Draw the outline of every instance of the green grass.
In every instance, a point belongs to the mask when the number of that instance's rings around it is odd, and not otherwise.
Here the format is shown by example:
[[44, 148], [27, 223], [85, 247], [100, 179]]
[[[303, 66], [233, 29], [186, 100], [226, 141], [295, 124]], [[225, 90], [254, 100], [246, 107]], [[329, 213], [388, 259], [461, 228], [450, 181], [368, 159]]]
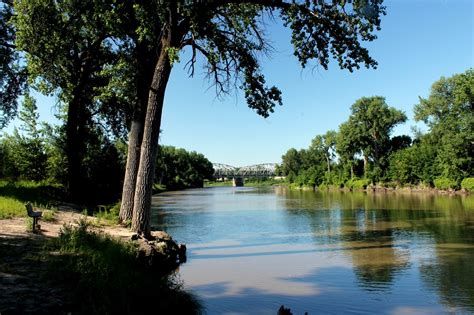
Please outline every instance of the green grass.
[[6, 197], [0, 196], [0, 219], [5, 219], [13, 217], [25, 217], [27, 213], [26, 210], [25, 205], [21, 202], [16, 199], [10, 197]]
[[30, 202], [34, 204], [35, 206], [48, 209], [52, 208], [57, 201], [64, 199], [64, 194], [61, 185], [40, 182], [40, 183], [29, 181], [16, 181], [0, 180], [0, 196], [9, 197], [17, 200], [22, 203]]
[[101, 210], [93, 213], [93, 215], [96, 219], [98, 225], [114, 225], [119, 223], [120, 202], [119, 202], [114, 205], [110, 207], [106, 207], [106, 210]]
[[47, 210], [43, 211], [41, 219], [42, 220], [47, 222], [54, 221], [55, 211], [53, 210]]
[[160, 314], [192, 314], [201, 313], [200, 305], [193, 296], [183, 291], [179, 282], [171, 276], [167, 276], [163, 270], [140, 265], [136, 258], [137, 254], [137, 247], [131, 242], [118, 241], [104, 234], [95, 233], [88, 230], [88, 223], [82, 219], [76, 227], [64, 226], [58, 238], [49, 242], [45, 253], [52, 252], [58, 253], [54, 255], [45, 254], [45, 259], [52, 262], [50, 269], [45, 276], [50, 280], [64, 287], [70, 298], [73, 312], [88, 314], [133, 313], [145, 313], [150, 312]]

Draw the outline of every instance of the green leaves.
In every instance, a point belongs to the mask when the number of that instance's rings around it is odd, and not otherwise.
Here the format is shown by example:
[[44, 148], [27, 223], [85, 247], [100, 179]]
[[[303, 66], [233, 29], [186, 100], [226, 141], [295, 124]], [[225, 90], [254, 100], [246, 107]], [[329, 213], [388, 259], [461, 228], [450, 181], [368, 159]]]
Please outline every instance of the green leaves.
[[375, 96], [373, 97], [364, 97], [356, 101], [351, 107], [352, 113], [348, 121], [340, 126], [340, 131], [338, 147], [339, 154], [349, 160], [353, 158], [354, 154], [359, 153], [373, 161], [375, 167], [380, 169], [379, 173], [384, 174], [388, 166], [388, 155], [390, 152], [390, 137], [393, 127], [406, 121], [406, 117], [404, 113], [387, 105], [384, 97]]
[[385, 8], [382, 4], [382, 0], [356, 1], [334, 1], [330, 3], [315, 0], [305, 2], [305, 4], [294, 3], [283, 7], [280, 14], [285, 26], [289, 26], [293, 32], [291, 41], [294, 47], [294, 53], [303, 68], [309, 61], [314, 60], [327, 70], [331, 56], [336, 60], [340, 68], [352, 71], [359, 68], [362, 63], [368, 68], [377, 66], [377, 62], [370, 57], [367, 49], [361, 46], [361, 41], [373, 41], [376, 37], [373, 32], [380, 29], [380, 17], [385, 14]]
[[171, 146], [161, 146], [157, 157], [156, 180], [159, 184], [164, 185], [169, 189], [180, 189], [194, 187], [202, 187], [204, 179], [211, 179], [214, 171], [211, 162], [203, 155], [194, 151], [190, 152], [183, 149], [179, 149]]
[[6, 126], [11, 119], [16, 115], [18, 103], [17, 98], [21, 93], [25, 86], [26, 74], [20, 62], [20, 56], [16, 49], [14, 41], [15, 35], [15, 30], [10, 21], [13, 15], [11, 5], [8, 1], [2, 0], [0, 3], [0, 129]]
[[442, 77], [432, 85], [430, 94], [428, 98], [420, 98], [420, 102], [415, 105], [415, 119], [424, 121], [430, 129], [430, 137], [436, 141], [437, 154], [435, 162], [438, 174], [448, 178], [459, 180], [463, 178], [474, 174], [474, 89], [474, 69], [469, 69], [464, 73], [455, 75], [449, 78]]

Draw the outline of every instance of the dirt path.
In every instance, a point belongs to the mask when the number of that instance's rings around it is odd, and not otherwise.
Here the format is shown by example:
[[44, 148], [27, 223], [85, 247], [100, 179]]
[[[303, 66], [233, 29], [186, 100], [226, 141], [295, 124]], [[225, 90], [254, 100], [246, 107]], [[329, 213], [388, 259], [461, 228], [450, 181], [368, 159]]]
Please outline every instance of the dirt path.
[[85, 219], [92, 223], [92, 230], [102, 231], [112, 236], [124, 239], [130, 239], [133, 233], [129, 229], [116, 225], [100, 224], [100, 221], [96, 218], [90, 216], [86, 216], [68, 207], [58, 207], [58, 209], [55, 213], [53, 221], [45, 221], [41, 219], [38, 221], [41, 227], [37, 234], [32, 233], [27, 231], [26, 217], [20, 218], [15, 218], [0, 220], [0, 238], [17, 237], [41, 238], [42, 237], [57, 237], [64, 224], [70, 224], [75, 225], [78, 220]]
[[101, 231], [122, 239], [130, 239], [132, 232], [125, 228], [118, 226], [97, 226], [97, 219], [77, 212], [67, 207], [60, 207], [54, 216], [54, 220], [47, 222], [40, 219], [39, 223], [41, 227], [38, 233], [27, 232], [27, 218], [15, 218], [0, 220], [0, 314], [62, 314], [67, 307], [66, 293], [59, 287], [53, 287], [42, 281], [40, 274], [48, 267], [41, 257], [41, 252], [46, 241], [51, 238], [57, 237], [64, 224], [70, 224], [75, 225], [78, 220], [85, 219], [92, 223], [92, 230]]

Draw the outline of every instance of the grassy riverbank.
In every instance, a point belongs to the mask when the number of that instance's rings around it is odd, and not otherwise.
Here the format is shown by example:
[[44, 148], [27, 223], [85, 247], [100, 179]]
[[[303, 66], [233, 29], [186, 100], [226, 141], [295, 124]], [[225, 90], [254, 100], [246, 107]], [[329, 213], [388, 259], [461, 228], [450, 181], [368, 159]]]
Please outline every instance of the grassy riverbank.
[[[195, 314], [201, 309], [193, 296], [183, 291], [179, 283], [174, 276], [163, 276], [163, 270], [156, 270], [140, 265], [137, 261], [137, 246], [129, 242], [119, 241], [105, 234], [88, 231], [88, 224], [83, 221], [76, 227], [65, 227], [58, 238], [54, 239], [48, 243], [47, 251], [42, 254], [49, 260], [51, 269], [47, 270], [46, 274], [53, 282], [65, 287], [70, 294], [71, 310], [86, 313], [139, 313], [151, 311], [164, 314], [177, 313]], [[60, 254], [51, 256], [50, 252], [57, 252]]]
[[[87, 211], [77, 210], [62, 202], [56, 187], [32, 182], [14, 182], [0, 181], [0, 258], [0, 272], [12, 281], [0, 285], [0, 313], [71, 313], [88, 314], [121, 313], [141, 313], [150, 312], [166, 314], [180, 313], [189, 314], [198, 314], [202, 312], [201, 307], [195, 297], [183, 290], [177, 275], [165, 268], [150, 268], [137, 261], [137, 244], [130, 241], [131, 232], [127, 229], [117, 225], [119, 207], [107, 207], [106, 211], [95, 211], [92, 216], [87, 216]], [[26, 218], [26, 210], [24, 204], [28, 201], [33, 202], [44, 214], [40, 220], [41, 230], [35, 234], [31, 233], [30, 218]]]
[[[320, 184], [319, 186], [305, 185], [301, 183], [291, 182], [287, 180], [264, 179], [262, 180], [244, 180], [244, 186], [249, 187], [262, 187], [278, 185], [285, 186], [291, 189], [312, 190], [317, 190], [321, 191], [330, 190], [361, 191], [387, 191], [420, 192], [439, 193], [443, 194], [448, 193], [472, 193], [474, 190], [474, 178], [467, 178], [458, 184], [444, 180], [437, 181], [432, 185], [422, 183], [417, 185], [408, 184], [402, 185], [395, 182], [382, 182], [374, 184], [368, 179], [355, 178], [338, 184]], [[208, 181], [204, 183], [204, 187], [224, 187], [233, 185], [232, 180], [228, 181]]]
[[46, 183], [39, 183], [31, 181], [16, 181], [0, 180], [0, 219], [22, 216], [26, 216], [26, 213], [24, 204], [27, 202], [31, 202], [36, 206], [45, 209], [53, 209], [55, 204], [63, 197], [62, 189], [59, 185], [55, 185]]
[[471, 194], [474, 190], [470, 187], [468, 188], [464, 186], [460, 189], [451, 188], [454, 186], [442, 186], [444, 187], [433, 186], [426, 184], [410, 185], [412, 184], [400, 185], [393, 182], [372, 184], [367, 179], [357, 179], [336, 185], [332, 185], [322, 184], [318, 186], [303, 185], [295, 183], [291, 183], [285, 182], [284, 185], [291, 189], [326, 191], [377, 191], [408, 192], [419, 192], [445, 194]]

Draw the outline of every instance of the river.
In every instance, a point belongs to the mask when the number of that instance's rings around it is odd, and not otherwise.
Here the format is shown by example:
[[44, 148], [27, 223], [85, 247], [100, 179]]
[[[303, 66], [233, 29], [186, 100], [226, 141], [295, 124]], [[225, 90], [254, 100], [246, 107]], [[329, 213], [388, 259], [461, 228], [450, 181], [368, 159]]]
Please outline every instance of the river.
[[188, 262], [181, 266], [179, 273], [185, 289], [196, 294], [203, 304], [208, 314], [275, 314], [282, 303], [296, 314], [413, 314], [474, 313], [474, 196], [448, 196], [423, 193], [388, 193], [291, 191], [282, 187], [251, 188], [215, 187], [163, 193], [153, 197], [152, 228], [167, 231], [179, 242], [188, 244]]

